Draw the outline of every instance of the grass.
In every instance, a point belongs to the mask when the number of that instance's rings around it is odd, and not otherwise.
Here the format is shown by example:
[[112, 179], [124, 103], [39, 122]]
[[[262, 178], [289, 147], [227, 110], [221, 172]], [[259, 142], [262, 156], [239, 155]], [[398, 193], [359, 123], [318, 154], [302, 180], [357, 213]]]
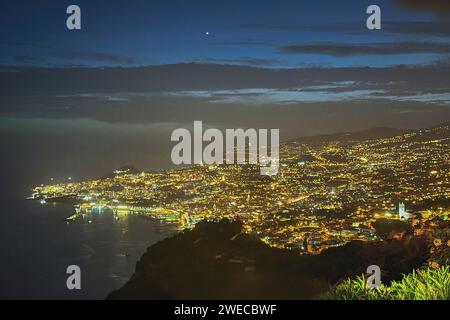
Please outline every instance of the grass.
[[366, 279], [362, 276], [355, 279], [347, 279], [332, 289], [325, 295], [325, 299], [332, 300], [450, 300], [450, 266], [444, 266], [437, 269], [426, 269], [415, 271], [408, 275], [404, 275], [402, 281], [391, 281], [390, 286], [380, 285], [377, 289], [368, 290], [366, 287]]

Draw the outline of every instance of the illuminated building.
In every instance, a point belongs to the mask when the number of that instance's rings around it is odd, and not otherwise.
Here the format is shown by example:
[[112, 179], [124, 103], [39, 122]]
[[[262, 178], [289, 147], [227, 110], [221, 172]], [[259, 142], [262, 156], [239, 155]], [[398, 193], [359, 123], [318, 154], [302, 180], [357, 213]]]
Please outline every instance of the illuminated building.
[[405, 208], [405, 204], [402, 202], [400, 202], [398, 206], [399, 207], [398, 211], [400, 220], [401, 219], [408, 219], [409, 217], [409, 215]]

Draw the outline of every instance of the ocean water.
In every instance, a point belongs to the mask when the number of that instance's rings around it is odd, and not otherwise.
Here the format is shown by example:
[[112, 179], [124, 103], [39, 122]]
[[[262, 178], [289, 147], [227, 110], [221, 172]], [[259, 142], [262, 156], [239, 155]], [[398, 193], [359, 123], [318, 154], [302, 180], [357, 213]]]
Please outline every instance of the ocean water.
[[[7, 299], [104, 299], [110, 292], [124, 284], [134, 272], [136, 263], [149, 246], [176, 232], [176, 226], [139, 216], [129, 216], [116, 220], [111, 213], [105, 212], [67, 224], [65, 218], [73, 214], [73, 207], [63, 204], [44, 204], [26, 199], [31, 193], [31, 188], [42, 183], [50, 183], [53, 176], [56, 181], [66, 181], [69, 176], [78, 181], [102, 176], [125, 164], [132, 164], [143, 170], [161, 170], [170, 160], [170, 131], [158, 127], [105, 125], [94, 121], [71, 121], [17, 120], [0, 118], [0, 298]], [[68, 290], [66, 286], [66, 268], [70, 265], [78, 265], [81, 269], [81, 290]], [[160, 141], [167, 143], [161, 147]]]
[[[8, 214], [2, 218], [1, 228], [2, 240], [0, 244], [1, 259], [0, 274], [0, 298], [13, 299], [103, 299], [112, 291], [125, 283], [133, 273], [136, 263], [149, 246], [176, 232], [176, 226], [167, 224], [141, 216], [127, 216], [116, 220], [111, 212], [96, 213], [68, 224], [64, 219], [74, 211], [69, 205], [42, 205], [38, 202], [17, 199], [7, 204], [3, 203], [2, 211]], [[78, 265], [81, 269], [81, 290], [68, 290], [66, 286], [66, 268], [70, 265]]]

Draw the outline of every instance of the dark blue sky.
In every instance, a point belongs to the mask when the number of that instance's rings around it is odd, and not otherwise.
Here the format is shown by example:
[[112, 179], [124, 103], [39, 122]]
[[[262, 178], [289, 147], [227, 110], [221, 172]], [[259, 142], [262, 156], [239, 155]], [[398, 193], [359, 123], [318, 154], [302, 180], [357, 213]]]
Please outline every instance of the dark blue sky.
[[[381, 66], [397, 64], [421, 64], [436, 60], [448, 54], [449, 48], [440, 53], [440, 48], [418, 48], [417, 44], [402, 49], [389, 47], [384, 51], [372, 53], [365, 48], [359, 53], [350, 47], [335, 51], [335, 45], [360, 45], [369, 43], [375, 46], [397, 45], [401, 42], [448, 42], [449, 34], [435, 32], [442, 23], [441, 29], [448, 27], [448, 20], [440, 20], [437, 16], [431, 1], [430, 7], [419, 10], [402, 5], [409, 0], [373, 1], [362, 0], [328, 1], [321, 0], [311, 1], [287, 0], [275, 1], [254, 0], [240, 1], [155, 1], [133, 0], [126, 1], [82, 0], [72, 1], [50, 0], [35, 1], [3, 0], [0, 6], [0, 65], [62, 66], [70, 65], [105, 66], [126, 66], [188, 62], [239, 64], [267, 67], [337, 66]], [[369, 4], [378, 4], [382, 10], [382, 31], [370, 31], [365, 28], [366, 9]], [[70, 31], [65, 28], [66, 9], [69, 4], [78, 4], [82, 11], [82, 31]], [[305, 50], [292, 50], [293, 45], [298, 46], [313, 45]], [[416, 26], [416, 34], [413, 24], [419, 21], [425, 22], [424, 27]], [[317, 47], [318, 44], [327, 44], [327, 48]]]
[[[205, 126], [217, 128], [279, 128], [281, 139], [326, 133], [358, 130], [377, 127], [420, 128], [432, 126], [450, 120], [450, 0], [272, 0], [211, 0], [207, 1], [133, 0], [0, 0], [0, 137], [0, 149], [12, 165], [23, 164], [19, 170], [7, 170], [13, 177], [46, 172], [52, 176], [79, 176], [89, 172], [98, 176], [128, 162], [144, 169], [162, 168], [170, 162], [170, 130], [181, 127], [190, 128], [194, 120], [202, 120]], [[82, 9], [82, 31], [69, 31], [66, 27], [66, 7], [77, 3]], [[366, 9], [369, 4], [378, 4], [382, 11], [382, 31], [366, 30]]]
[[[444, 0], [328, 0], [272, 0], [147, 1], [139, 0], [44, 0], [38, 1], [2, 0], [0, 7], [0, 87], [1, 92], [0, 117], [43, 119], [91, 119], [111, 123], [149, 123], [157, 125], [188, 123], [200, 119], [216, 125], [277, 127], [296, 136], [305, 133], [314, 133], [381, 126], [420, 127], [450, 118], [450, 1]], [[66, 7], [77, 3], [82, 9], [82, 30], [72, 32], [66, 28]], [[367, 8], [371, 3], [381, 6], [382, 30], [371, 31], [366, 28]]]

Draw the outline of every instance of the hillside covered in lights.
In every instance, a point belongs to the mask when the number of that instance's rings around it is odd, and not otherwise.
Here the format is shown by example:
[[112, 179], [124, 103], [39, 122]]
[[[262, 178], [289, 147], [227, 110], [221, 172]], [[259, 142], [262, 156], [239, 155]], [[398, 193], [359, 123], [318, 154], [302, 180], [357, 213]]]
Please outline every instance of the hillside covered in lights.
[[[44, 204], [51, 202], [68, 201], [74, 204], [75, 213], [70, 217], [69, 221], [96, 211], [109, 210], [118, 216], [129, 214], [140, 214], [172, 223], [178, 223], [181, 230], [191, 228], [200, 220], [240, 219], [244, 233], [255, 237], [273, 247], [299, 250], [303, 253], [317, 254], [328, 248], [341, 246], [353, 240], [376, 241], [381, 237], [376, 231], [376, 221], [382, 219], [403, 221], [410, 226], [409, 234], [422, 235], [433, 228], [435, 219], [447, 221], [450, 209], [450, 128], [448, 123], [436, 127], [412, 131], [376, 129], [355, 133], [348, 133], [304, 138], [286, 142], [280, 146], [280, 174], [271, 177], [259, 175], [259, 167], [250, 165], [197, 165], [159, 172], [140, 172], [132, 167], [125, 167], [99, 179], [42, 185], [34, 188], [32, 198], [40, 201]], [[401, 237], [403, 233], [394, 232], [390, 236]]]

